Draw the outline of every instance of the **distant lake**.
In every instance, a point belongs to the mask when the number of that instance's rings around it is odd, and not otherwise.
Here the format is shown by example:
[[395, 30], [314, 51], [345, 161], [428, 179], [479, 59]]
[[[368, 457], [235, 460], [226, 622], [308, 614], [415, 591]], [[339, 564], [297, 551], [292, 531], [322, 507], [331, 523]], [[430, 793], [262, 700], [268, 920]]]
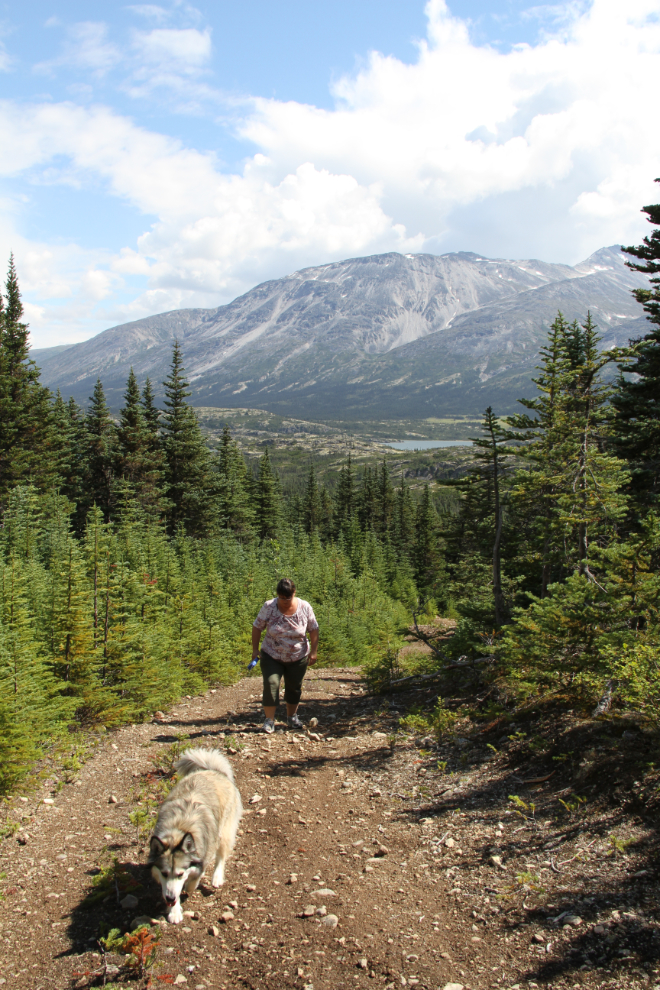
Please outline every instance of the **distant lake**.
[[407, 440], [402, 442], [386, 443], [388, 447], [398, 450], [407, 450], [411, 451], [418, 450], [425, 450], [439, 448], [448, 448], [462, 446], [472, 446], [471, 440]]

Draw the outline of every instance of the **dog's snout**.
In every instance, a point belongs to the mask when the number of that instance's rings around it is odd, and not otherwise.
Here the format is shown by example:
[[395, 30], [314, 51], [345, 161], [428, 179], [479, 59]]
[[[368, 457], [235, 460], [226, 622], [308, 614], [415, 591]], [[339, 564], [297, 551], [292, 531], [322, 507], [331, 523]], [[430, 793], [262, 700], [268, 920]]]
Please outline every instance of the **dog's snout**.
[[169, 895], [165, 895], [165, 900], [168, 905], [174, 905], [176, 902], [176, 897], [171, 896]]

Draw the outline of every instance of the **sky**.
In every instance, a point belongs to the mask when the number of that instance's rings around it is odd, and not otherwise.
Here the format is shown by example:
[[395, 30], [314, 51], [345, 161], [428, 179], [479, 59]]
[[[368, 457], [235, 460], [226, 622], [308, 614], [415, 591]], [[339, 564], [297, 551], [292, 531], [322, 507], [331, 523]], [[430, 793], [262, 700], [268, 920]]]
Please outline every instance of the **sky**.
[[533, 6], [521, 0], [249, 0], [133, 4], [35, 0], [22, 4], [0, 2], [0, 259], [14, 253], [35, 348], [77, 342], [117, 324], [180, 307], [218, 307], [259, 283], [308, 266], [386, 251], [441, 253], [465, 250], [491, 257], [530, 258], [575, 264], [604, 245], [637, 243], [649, 229], [639, 209], [659, 200], [660, 128], [654, 126], [660, 70], [660, 0], [578, 0]]

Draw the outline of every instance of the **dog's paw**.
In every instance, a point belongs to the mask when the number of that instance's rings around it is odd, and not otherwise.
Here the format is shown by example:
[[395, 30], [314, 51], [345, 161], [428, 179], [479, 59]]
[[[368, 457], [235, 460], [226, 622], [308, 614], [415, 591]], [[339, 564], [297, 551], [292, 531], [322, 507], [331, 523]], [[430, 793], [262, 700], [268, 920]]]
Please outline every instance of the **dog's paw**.
[[180, 902], [177, 902], [171, 909], [168, 914], [167, 919], [170, 924], [178, 924], [182, 922], [184, 918], [183, 911]]
[[217, 865], [212, 877], [211, 883], [213, 887], [217, 888], [223, 885], [224, 881], [224, 862]]

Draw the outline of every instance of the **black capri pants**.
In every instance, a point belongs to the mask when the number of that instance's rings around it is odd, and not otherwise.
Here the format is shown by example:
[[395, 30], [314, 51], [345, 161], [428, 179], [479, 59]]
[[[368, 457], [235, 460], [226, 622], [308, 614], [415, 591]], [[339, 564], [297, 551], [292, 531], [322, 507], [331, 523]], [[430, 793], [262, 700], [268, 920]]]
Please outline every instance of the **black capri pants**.
[[308, 666], [307, 657], [294, 661], [284, 663], [272, 657], [263, 650], [260, 650], [260, 663], [263, 680], [263, 693], [262, 704], [267, 707], [277, 706], [279, 702], [279, 691], [282, 678], [284, 678], [284, 698], [286, 703], [296, 705], [300, 702], [303, 680]]

